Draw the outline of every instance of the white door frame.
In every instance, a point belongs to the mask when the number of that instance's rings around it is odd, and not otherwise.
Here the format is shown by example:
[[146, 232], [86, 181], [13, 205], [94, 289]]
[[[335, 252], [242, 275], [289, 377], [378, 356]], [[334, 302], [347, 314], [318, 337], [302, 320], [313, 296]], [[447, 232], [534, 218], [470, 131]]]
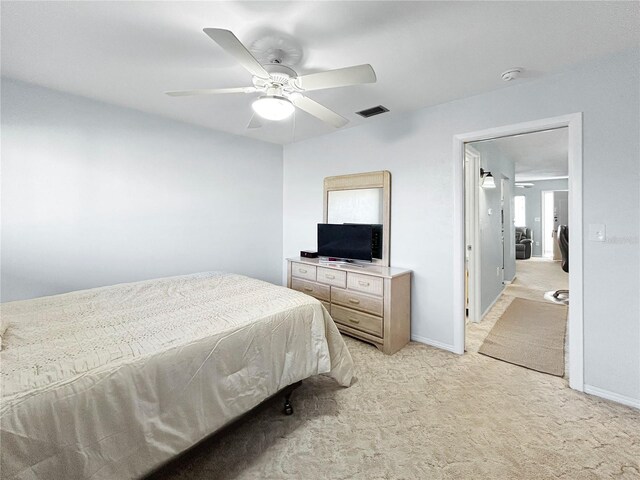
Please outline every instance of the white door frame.
[[571, 298], [569, 313], [569, 387], [584, 392], [583, 295], [583, 223], [582, 200], [582, 112], [499, 127], [457, 135], [453, 139], [453, 168], [454, 188], [453, 211], [454, 233], [454, 293], [453, 297], [454, 327], [454, 353], [464, 354], [465, 338], [465, 286], [464, 282], [465, 256], [465, 218], [464, 177], [465, 143], [564, 127], [568, 127], [569, 212], [571, 264], [569, 275]]
[[466, 243], [465, 248], [471, 247], [471, 249], [466, 251], [466, 261], [468, 257], [469, 279], [469, 284], [472, 288], [468, 291], [469, 303], [468, 307], [469, 311], [468, 320], [476, 323], [481, 320], [482, 314], [480, 302], [481, 294], [481, 258], [478, 203], [480, 175], [479, 173], [481, 156], [479, 152], [471, 146], [467, 145], [464, 152], [465, 158], [465, 191], [466, 189], [465, 202], [474, 207], [465, 218], [467, 223], [465, 229], [470, 237], [465, 240]]

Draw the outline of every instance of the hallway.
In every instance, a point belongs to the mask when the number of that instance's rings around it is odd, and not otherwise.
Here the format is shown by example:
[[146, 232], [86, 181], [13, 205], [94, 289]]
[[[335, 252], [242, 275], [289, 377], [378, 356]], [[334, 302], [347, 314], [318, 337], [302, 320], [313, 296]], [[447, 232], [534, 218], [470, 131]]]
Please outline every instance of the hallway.
[[542, 296], [547, 291], [569, 288], [569, 275], [561, 269], [561, 262], [545, 259], [538, 257], [532, 257], [527, 260], [520, 260], [516, 262], [516, 278], [512, 284], [507, 285], [503, 293], [507, 295], [535, 300], [543, 300]]
[[[513, 282], [505, 287], [499, 298], [479, 323], [466, 322], [466, 339], [465, 350], [471, 352], [477, 352], [496, 322], [516, 297], [539, 301], [544, 301], [544, 293], [548, 291], [569, 288], [569, 276], [561, 268], [561, 262], [535, 257], [525, 260], [517, 260], [516, 265], [516, 277]], [[565, 338], [565, 379], [568, 379], [568, 329]]]

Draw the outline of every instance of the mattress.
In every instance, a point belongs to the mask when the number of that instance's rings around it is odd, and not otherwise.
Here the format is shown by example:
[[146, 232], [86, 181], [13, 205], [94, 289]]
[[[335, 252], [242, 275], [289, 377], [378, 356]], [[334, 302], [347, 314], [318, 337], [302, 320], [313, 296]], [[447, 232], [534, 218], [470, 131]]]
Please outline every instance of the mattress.
[[314, 375], [326, 373], [343, 386], [350, 385], [354, 363], [331, 317], [318, 300], [295, 291], [239, 275], [211, 272], [112, 286], [29, 300], [2, 304], [2, 314], [9, 323], [0, 353], [1, 387], [0, 421], [2, 478], [29, 479], [103, 479], [134, 478], [144, 474], [209, 435], [286, 386]]

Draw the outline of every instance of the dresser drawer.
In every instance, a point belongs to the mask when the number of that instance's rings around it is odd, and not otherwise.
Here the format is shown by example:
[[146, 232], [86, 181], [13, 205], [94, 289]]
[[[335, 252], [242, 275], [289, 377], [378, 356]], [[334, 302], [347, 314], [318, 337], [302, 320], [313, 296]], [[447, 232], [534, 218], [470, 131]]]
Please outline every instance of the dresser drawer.
[[381, 316], [383, 315], [383, 298], [374, 296], [367, 295], [350, 290], [346, 290], [337, 288], [331, 288], [331, 302], [376, 315]]
[[329, 313], [331, 312], [331, 304], [329, 302], [321, 301], [322, 304]]
[[369, 333], [382, 338], [383, 334], [383, 319], [378, 317], [333, 304], [331, 310], [331, 314], [334, 321], [365, 332]]
[[298, 291], [305, 293], [314, 297], [320, 300], [330, 301], [330, 287], [328, 286], [295, 278], [292, 278], [291, 283], [291, 288]]
[[383, 296], [383, 278], [349, 272], [347, 276], [347, 289], [354, 290], [361, 292], [379, 296]]
[[292, 276], [309, 280], [316, 281], [316, 266], [308, 265], [300, 263], [292, 262], [291, 268]]
[[346, 288], [346, 282], [347, 272], [328, 268], [318, 267], [317, 270], [317, 281], [323, 283], [342, 288]]

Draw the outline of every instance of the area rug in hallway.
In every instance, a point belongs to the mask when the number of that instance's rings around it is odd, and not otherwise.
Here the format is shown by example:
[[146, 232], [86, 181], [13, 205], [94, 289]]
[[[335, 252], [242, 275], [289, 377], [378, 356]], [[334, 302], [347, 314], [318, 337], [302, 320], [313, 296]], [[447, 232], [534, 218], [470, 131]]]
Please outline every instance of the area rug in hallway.
[[510, 363], [548, 374], [559, 376], [564, 376], [564, 345], [567, 315], [567, 307], [548, 303], [520, 298], [515, 298], [496, 323], [480, 348], [479, 353]]

